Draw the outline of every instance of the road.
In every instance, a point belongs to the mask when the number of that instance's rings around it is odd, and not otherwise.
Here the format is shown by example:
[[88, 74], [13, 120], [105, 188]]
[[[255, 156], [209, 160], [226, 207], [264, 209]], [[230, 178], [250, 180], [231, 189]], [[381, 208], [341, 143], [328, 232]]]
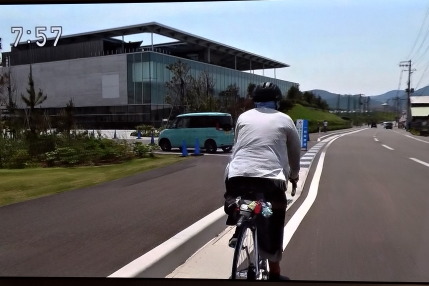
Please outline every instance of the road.
[[228, 159], [226, 155], [194, 157], [174, 165], [96, 186], [2, 207], [0, 211], [0, 276], [46, 276], [69, 277], [106, 277], [124, 265], [148, 251], [221, 206], [224, 188], [222, 180], [224, 168]]
[[[282, 264], [283, 273], [294, 280], [367, 281], [429, 281], [428, 270], [429, 245], [425, 244], [429, 237], [428, 214], [427, 207], [429, 200], [427, 195], [429, 168], [424, 163], [429, 163], [429, 151], [428, 137], [417, 140], [411, 138], [402, 130], [363, 129], [358, 132], [340, 137], [323, 147], [316, 158], [299, 199], [287, 212], [288, 224], [314, 189], [309, 191], [313, 174], [317, 169], [320, 153], [326, 151], [316, 199], [286, 247]], [[137, 258], [222, 205], [223, 183], [221, 179], [228, 156], [218, 154], [191, 158], [175, 165], [97, 186], [74, 191], [0, 208], [0, 276], [105, 277]], [[317, 138], [326, 134], [311, 134], [310, 147], [315, 144]]]
[[[315, 201], [285, 249], [282, 267], [286, 276], [293, 280], [407, 282], [429, 282], [429, 276], [429, 207], [429, 143], [428, 138], [412, 139], [404, 131], [396, 129], [392, 130], [378, 128], [365, 130], [338, 138], [326, 150], [326, 155]], [[309, 183], [305, 189], [308, 193]], [[291, 209], [290, 215], [295, 211]]]

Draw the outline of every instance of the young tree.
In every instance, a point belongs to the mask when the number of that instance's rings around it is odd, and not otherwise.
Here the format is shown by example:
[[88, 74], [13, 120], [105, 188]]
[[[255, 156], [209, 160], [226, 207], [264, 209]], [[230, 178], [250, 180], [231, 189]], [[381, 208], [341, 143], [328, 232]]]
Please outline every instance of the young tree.
[[244, 112], [244, 111], [252, 109], [254, 106], [252, 98], [252, 93], [256, 86], [257, 85], [253, 83], [249, 83], [247, 88], [247, 92], [246, 97], [243, 101], [242, 104], [241, 112], [240, 113]]
[[214, 98], [213, 94], [215, 82], [212, 76], [206, 71], [202, 71], [199, 75], [197, 79], [191, 78], [191, 82], [187, 100], [191, 111], [213, 111], [218, 109], [217, 99]]
[[240, 101], [239, 92], [239, 87], [235, 84], [230, 84], [232, 85], [228, 85], [227, 89], [219, 93], [220, 101], [221, 105], [220, 106], [220, 111], [222, 111], [227, 112], [232, 114], [233, 118], [237, 118], [239, 114], [243, 107], [243, 106], [240, 105], [244, 105], [244, 101]]
[[180, 114], [187, 110], [188, 104], [187, 100], [187, 96], [188, 90], [192, 80], [192, 76], [189, 73], [190, 67], [185, 63], [179, 60], [180, 61], [170, 64], [166, 67], [172, 74], [171, 80], [165, 83], [167, 88], [167, 94], [165, 102], [172, 105], [172, 113]]
[[65, 108], [61, 111], [60, 115], [60, 119], [58, 122], [58, 131], [63, 132], [66, 134], [67, 138], [70, 138], [70, 131], [76, 128], [75, 121], [73, 114], [74, 110], [74, 103], [72, 99], [70, 99]]
[[41, 104], [47, 99], [47, 95], [44, 95], [42, 90], [40, 89], [36, 94], [34, 82], [32, 74], [32, 68], [30, 64], [30, 71], [28, 83], [29, 87], [27, 89], [28, 97], [25, 97], [22, 93], [21, 96], [22, 99], [29, 109], [30, 113], [28, 115], [28, 123], [30, 130], [31, 135], [35, 136], [38, 133], [36, 132], [37, 126], [37, 119], [38, 117], [36, 113], [36, 106]]
[[166, 102], [172, 105], [172, 116], [185, 112], [211, 111], [218, 110], [219, 107], [218, 100], [214, 98], [213, 94], [214, 90], [215, 82], [212, 76], [206, 71], [202, 71], [197, 78], [195, 78], [189, 74], [190, 69], [187, 64], [180, 61], [169, 65], [166, 68], [172, 72], [172, 77], [170, 81], [166, 82], [167, 91]]
[[211, 75], [206, 71], [204, 71], [200, 73], [198, 81], [202, 88], [204, 101], [203, 99], [203, 107], [202, 111], [210, 111], [217, 110], [219, 104], [217, 99], [215, 99], [213, 94], [214, 92], [215, 81]]

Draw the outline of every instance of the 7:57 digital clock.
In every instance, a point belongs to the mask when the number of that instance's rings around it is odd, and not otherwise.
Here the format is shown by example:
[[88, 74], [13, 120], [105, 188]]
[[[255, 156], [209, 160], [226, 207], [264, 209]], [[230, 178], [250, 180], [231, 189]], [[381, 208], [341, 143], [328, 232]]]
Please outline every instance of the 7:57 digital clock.
[[[45, 26], [39, 26], [35, 27], [35, 37], [37, 38], [36, 43], [39, 47], [42, 47], [46, 45], [47, 39], [45, 32], [48, 28]], [[21, 39], [24, 31], [23, 27], [16, 26], [18, 27], [11, 27], [11, 31], [13, 34], [17, 33], [17, 36], [13, 45], [15, 47], [17, 46]], [[50, 28], [50, 32], [55, 34], [55, 40], [53, 46], [56, 46], [61, 36], [62, 32], [62, 26], [51, 26]], [[26, 34], [31, 35], [32, 31], [30, 30], [26, 30]], [[29, 40], [27, 40], [27, 44], [28, 43], [32, 42]]]

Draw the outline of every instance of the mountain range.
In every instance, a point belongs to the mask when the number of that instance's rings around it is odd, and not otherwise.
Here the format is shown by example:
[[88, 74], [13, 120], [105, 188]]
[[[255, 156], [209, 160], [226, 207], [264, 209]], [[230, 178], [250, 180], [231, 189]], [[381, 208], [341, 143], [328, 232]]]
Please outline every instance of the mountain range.
[[[326, 101], [331, 109], [350, 110], [359, 110], [359, 100], [365, 107], [365, 103], [367, 103], [367, 110], [382, 110], [386, 108], [394, 108], [397, 102], [400, 108], [405, 107], [407, 95], [405, 90], [392, 90], [385, 93], [379, 95], [367, 96], [362, 96], [360, 100], [360, 94], [354, 95], [348, 95], [331, 93], [331, 92], [323, 90], [316, 89], [314, 90], [308, 90], [314, 94], [314, 95], [319, 96]], [[427, 86], [414, 91], [415, 92], [410, 95], [414, 96], [429, 95], [429, 86]]]

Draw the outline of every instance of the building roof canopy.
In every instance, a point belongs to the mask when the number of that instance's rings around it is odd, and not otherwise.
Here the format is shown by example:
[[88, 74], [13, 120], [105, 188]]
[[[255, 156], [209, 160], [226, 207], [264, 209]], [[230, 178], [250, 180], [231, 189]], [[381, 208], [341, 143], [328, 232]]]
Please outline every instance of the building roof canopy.
[[[134, 25], [102, 30], [71, 35], [62, 36], [60, 39], [61, 43], [70, 43], [81, 42], [98, 39], [103, 39], [145, 33], [153, 33], [177, 40], [179, 42], [157, 45], [157, 46], [164, 49], [180, 49], [182, 53], [209, 52], [212, 57], [218, 59], [215, 64], [239, 70], [251, 70], [289, 67], [289, 65], [242, 50], [198, 36], [176, 29], [154, 22], [144, 24]], [[47, 40], [54, 41], [54, 37]]]

